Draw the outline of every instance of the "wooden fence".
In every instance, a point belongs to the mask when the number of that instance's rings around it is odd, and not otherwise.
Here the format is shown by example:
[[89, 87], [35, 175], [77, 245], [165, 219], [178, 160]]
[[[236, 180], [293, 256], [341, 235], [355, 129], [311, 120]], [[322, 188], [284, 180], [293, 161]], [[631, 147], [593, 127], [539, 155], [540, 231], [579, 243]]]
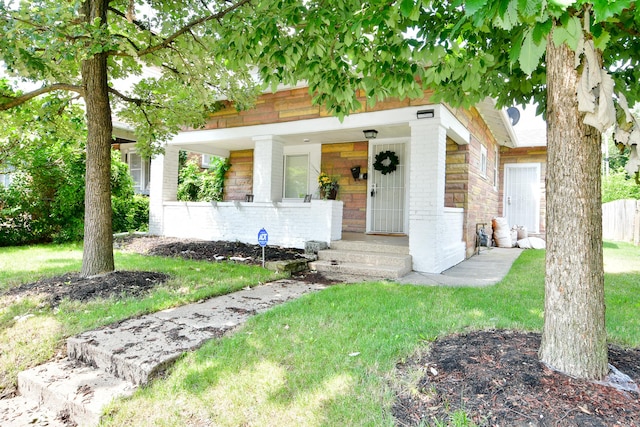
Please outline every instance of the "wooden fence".
[[603, 231], [603, 239], [608, 240], [630, 242], [640, 246], [640, 200], [627, 199], [625, 200], [618, 200], [603, 204], [602, 209]]

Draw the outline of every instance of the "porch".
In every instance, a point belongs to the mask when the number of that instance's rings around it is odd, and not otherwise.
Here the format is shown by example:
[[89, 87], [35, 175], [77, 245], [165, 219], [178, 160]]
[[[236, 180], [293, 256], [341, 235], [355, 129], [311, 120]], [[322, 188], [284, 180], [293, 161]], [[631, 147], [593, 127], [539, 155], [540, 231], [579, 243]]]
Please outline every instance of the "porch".
[[[165, 146], [164, 154], [154, 157], [151, 170], [150, 233], [159, 235], [217, 240], [232, 240], [255, 244], [259, 230], [263, 228], [269, 233], [269, 245], [304, 248], [306, 241], [335, 242], [354, 238], [384, 240], [406, 248], [411, 258], [408, 270], [438, 273], [465, 259], [464, 222], [465, 209], [445, 207], [445, 177], [447, 140], [460, 145], [469, 144], [470, 133], [444, 105], [425, 105], [353, 115], [342, 122], [330, 117], [234, 128], [184, 132]], [[177, 202], [178, 153], [182, 149], [227, 157], [236, 152], [249, 152], [251, 162], [243, 166], [245, 173], [240, 179], [245, 185], [239, 195], [252, 194], [252, 201], [232, 200], [221, 202]], [[340, 161], [343, 168], [340, 197], [345, 195], [348, 188], [359, 193], [351, 193], [355, 202], [349, 206], [350, 200], [322, 200], [317, 198], [317, 174], [336, 163]], [[373, 159], [380, 149], [399, 153], [400, 162], [393, 174], [383, 175], [372, 167]], [[333, 149], [352, 141], [362, 141], [363, 130], [376, 126], [381, 137], [360, 151], [340, 151]], [[368, 179], [347, 172], [353, 164], [366, 165]], [[381, 233], [380, 224], [389, 225], [388, 232], [405, 235], [396, 237], [365, 233]], [[357, 219], [361, 227], [358, 233], [345, 233], [353, 223]], [[426, 107], [430, 114], [426, 120], [416, 114]], [[296, 180], [299, 165], [303, 165], [302, 179]], [[304, 194], [313, 194], [310, 201]], [[394, 216], [386, 216], [392, 210]]]

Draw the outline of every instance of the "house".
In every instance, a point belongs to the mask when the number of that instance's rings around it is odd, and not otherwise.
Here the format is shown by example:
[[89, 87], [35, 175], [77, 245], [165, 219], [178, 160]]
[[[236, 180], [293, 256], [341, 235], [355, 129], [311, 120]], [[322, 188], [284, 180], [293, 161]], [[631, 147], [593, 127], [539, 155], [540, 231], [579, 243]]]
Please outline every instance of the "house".
[[119, 150], [121, 154], [121, 158], [123, 162], [127, 163], [134, 185], [134, 194], [140, 194], [149, 195], [150, 189], [150, 168], [151, 160], [140, 155], [136, 150], [136, 138], [132, 128], [125, 123], [115, 120], [113, 121], [113, 136], [112, 149]]
[[[485, 224], [489, 230], [492, 217], [506, 215], [512, 225], [525, 225], [531, 233], [544, 234], [544, 147], [521, 147], [509, 117], [489, 99], [468, 110], [432, 103], [428, 91], [422, 99], [381, 101], [374, 107], [365, 107], [340, 121], [312, 103], [307, 88], [292, 88], [262, 95], [252, 110], [239, 112], [230, 105], [212, 115], [203, 129], [182, 132], [165, 145], [164, 154], [152, 158], [150, 170], [150, 233], [159, 235], [210, 240], [229, 240], [257, 244], [257, 233], [264, 228], [268, 233], [268, 245], [304, 248], [307, 241], [324, 242], [329, 245], [347, 235], [372, 235], [399, 236], [411, 256], [412, 270], [437, 274], [475, 253], [477, 224]], [[176, 202], [179, 150], [230, 158], [231, 168], [226, 176], [224, 202]], [[317, 177], [322, 171], [339, 180], [338, 200], [323, 200], [318, 191]]]

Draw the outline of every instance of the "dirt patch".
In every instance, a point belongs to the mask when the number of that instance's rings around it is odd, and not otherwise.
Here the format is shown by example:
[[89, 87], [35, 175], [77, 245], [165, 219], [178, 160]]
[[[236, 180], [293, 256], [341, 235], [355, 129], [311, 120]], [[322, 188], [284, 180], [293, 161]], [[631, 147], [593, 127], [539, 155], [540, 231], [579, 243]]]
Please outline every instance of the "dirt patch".
[[118, 271], [82, 279], [77, 272], [40, 280], [36, 282], [19, 286], [11, 289], [3, 295], [3, 299], [15, 300], [26, 297], [43, 297], [42, 305], [54, 307], [58, 306], [62, 300], [66, 298], [83, 302], [96, 298], [106, 298], [123, 295], [130, 296], [140, 296], [155, 286], [166, 281], [170, 277], [165, 274], [155, 272], [133, 271]]
[[[172, 257], [194, 260], [203, 260], [215, 262], [230, 261], [259, 265], [262, 263], [262, 248], [258, 245], [251, 245], [239, 242], [189, 240], [151, 236], [126, 236], [117, 239], [114, 246], [123, 250], [149, 255]], [[304, 251], [300, 249], [269, 246], [265, 248], [265, 260], [270, 261], [300, 259], [304, 257]]]
[[[477, 426], [640, 426], [640, 402], [638, 393], [628, 392], [582, 380], [577, 380], [551, 370], [538, 361], [537, 352], [540, 345], [540, 334], [505, 331], [482, 331], [461, 335], [447, 336], [432, 343], [429, 352], [397, 366], [399, 378], [407, 380], [418, 371], [420, 378], [416, 384], [407, 384], [397, 391], [397, 400], [392, 410], [398, 426], [406, 426], [451, 424], [450, 415], [461, 409]], [[609, 357], [611, 364], [640, 384], [640, 349], [626, 349], [610, 346]]]

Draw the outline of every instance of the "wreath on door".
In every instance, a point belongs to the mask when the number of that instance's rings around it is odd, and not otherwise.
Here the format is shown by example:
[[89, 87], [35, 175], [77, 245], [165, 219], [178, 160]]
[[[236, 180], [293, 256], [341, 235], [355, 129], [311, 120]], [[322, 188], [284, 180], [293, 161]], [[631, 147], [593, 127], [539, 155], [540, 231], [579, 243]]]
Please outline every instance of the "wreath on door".
[[378, 153], [375, 157], [375, 161], [373, 165], [374, 169], [381, 172], [384, 175], [388, 174], [395, 171], [399, 163], [399, 159], [395, 152], [391, 151], [385, 151]]

